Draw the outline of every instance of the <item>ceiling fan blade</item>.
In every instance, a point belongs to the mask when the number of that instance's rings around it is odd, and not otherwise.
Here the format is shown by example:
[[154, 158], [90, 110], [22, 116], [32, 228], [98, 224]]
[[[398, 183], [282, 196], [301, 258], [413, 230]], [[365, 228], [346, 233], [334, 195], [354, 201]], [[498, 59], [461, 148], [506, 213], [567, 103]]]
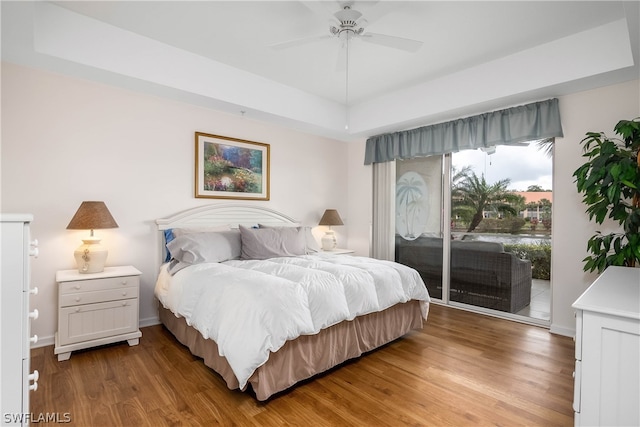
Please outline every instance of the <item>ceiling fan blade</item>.
[[393, 36], [375, 33], [366, 32], [359, 37], [366, 42], [380, 45], [415, 53], [423, 44], [423, 42], [416, 40]]
[[404, 2], [386, 1], [364, 1], [362, 2], [358, 1], [356, 7], [363, 12], [363, 19], [357, 23], [364, 27], [377, 21], [381, 18], [393, 12], [397, 12], [405, 7]]
[[334, 37], [328, 34], [326, 35], [320, 35], [291, 40], [283, 42], [280, 42], [269, 45], [269, 47], [276, 50], [280, 50], [302, 45], [327, 39]]
[[304, 6], [311, 12], [316, 15], [321, 16], [332, 16], [333, 12], [335, 11], [336, 5], [334, 2], [323, 1], [319, 1], [302, 1], [298, 2]]

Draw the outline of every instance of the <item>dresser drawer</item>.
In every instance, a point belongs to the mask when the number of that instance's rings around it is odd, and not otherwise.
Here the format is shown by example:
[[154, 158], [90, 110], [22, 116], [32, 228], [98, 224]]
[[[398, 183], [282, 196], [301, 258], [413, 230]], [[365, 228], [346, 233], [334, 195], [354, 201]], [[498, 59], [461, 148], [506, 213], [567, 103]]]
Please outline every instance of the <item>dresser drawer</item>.
[[63, 294], [59, 296], [60, 307], [65, 307], [109, 301], [115, 301], [134, 298], [138, 298], [138, 287], [132, 286], [115, 289], [111, 289], [88, 292], [82, 292]]
[[111, 289], [117, 289], [139, 285], [139, 276], [124, 276], [122, 277], [118, 277], [95, 279], [84, 280], [65, 282], [61, 282], [59, 285], [59, 295], [83, 292], [90, 292]]

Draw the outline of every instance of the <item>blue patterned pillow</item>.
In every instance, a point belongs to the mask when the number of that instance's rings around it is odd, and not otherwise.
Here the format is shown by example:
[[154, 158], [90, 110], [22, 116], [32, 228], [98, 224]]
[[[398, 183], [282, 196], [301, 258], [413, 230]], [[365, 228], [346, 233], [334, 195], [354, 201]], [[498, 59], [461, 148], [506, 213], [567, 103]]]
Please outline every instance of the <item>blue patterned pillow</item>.
[[174, 240], [175, 237], [172, 229], [165, 229], [164, 232], [165, 243], [166, 255], [164, 262], [169, 262], [171, 259], [171, 255], [166, 245], [173, 240]]

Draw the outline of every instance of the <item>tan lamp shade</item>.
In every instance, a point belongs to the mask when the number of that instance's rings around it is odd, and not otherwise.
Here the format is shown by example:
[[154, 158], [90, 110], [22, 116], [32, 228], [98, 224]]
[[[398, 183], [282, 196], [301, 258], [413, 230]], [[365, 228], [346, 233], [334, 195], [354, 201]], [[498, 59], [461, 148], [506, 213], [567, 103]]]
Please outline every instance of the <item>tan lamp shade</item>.
[[[327, 209], [320, 220], [319, 225], [329, 226], [330, 227], [336, 225], [344, 225], [342, 220], [337, 210], [333, 209]], [[334, 250], [337, 246], [337, 240], [334, 231], [329, 228], [325, 233], [321, 240], [322, 248], [325, 251], [330, 251]]]
[[68, 225], [66, 229], [73, 229], [88, 230], [112, 228], [117, 228], [118, 225], [107, 208], [104, 202], [100, 201], [83, 201]]
[[73, 253], [80, 273], [97, 273], [103, 271], [108, 252], [100, 243], [100, 239], [95, 238], [93, 230], [98, 229], [115, 228], [119, 227], [103, 201], [83, 201], [67, 227], [69, 229], [91, 230], [89, 239], [83, 239], [83, 244]]
[[320, 220], [319, 225], [325, 225], [329, 226], [340, 225], [344, 225], [342, 220], [337, 210], [333, 209], [327, 209]]

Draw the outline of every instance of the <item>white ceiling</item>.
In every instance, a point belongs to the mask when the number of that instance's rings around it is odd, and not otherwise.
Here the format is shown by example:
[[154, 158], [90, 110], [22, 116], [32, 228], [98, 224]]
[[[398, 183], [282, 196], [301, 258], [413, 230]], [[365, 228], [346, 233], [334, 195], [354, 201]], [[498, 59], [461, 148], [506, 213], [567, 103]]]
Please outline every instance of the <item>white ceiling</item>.
[[44, 4], [2, 1], [2, 59], [155, 93], [253, 117], [344, 140], [412, 127], [614, 83], [638, 77], [639, 3], [614, 1], [470, 1], [411, 1], [349, 2], [367, 19], [366, 31], [423, 41], [422, 46], [415, 54], [354, 39], [350, 44], [348, 96], [347, 100], [344, 42], [336, 38], [325, 38], [283, 49], [274, 49], [271, 44], [308, 37], [328, 35], [332, 16], [345, 2], [252, 1], [61, 1]]

